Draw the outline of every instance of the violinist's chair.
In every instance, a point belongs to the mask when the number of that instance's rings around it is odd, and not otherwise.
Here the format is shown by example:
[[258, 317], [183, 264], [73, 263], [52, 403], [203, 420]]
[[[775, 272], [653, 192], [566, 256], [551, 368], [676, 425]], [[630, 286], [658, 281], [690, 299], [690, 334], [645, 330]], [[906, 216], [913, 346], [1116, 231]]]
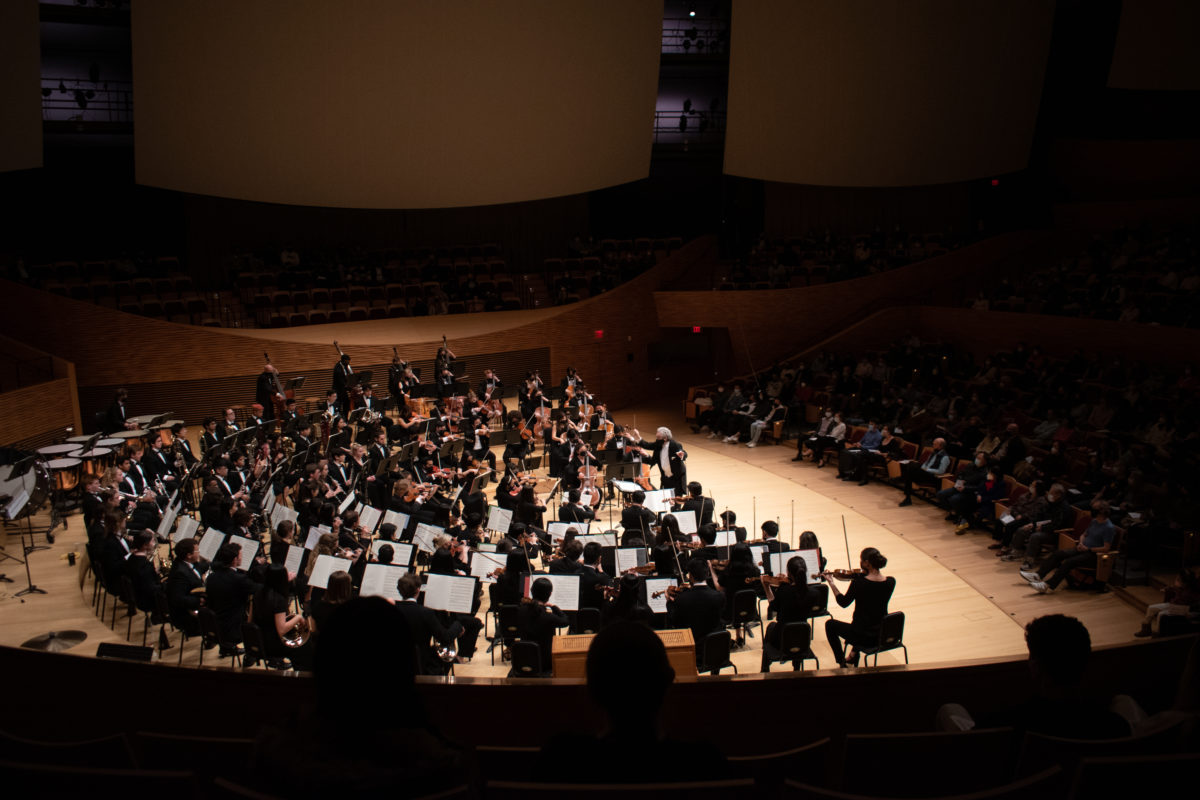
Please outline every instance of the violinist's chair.
[[[909, 663], [906, 646], [902, 642], [904, 628], [905, 616], [903, 612], [893, 612], [886, 615], [881, 622], [878, 641], [875, 645], [858, 648], [859, 654], [863, 656], [875, 656], [875, 661], [871, 666], [877, 666], [878, 654], [890, 650], [903, 649], [905, 664]], [[850, 645], [846, 643], [844, 652], [848, 652]], [[862, 664], [866, 665], [865, 657]]]
[[745, 637], [752, 634], [750, 628], [755, 625], [763, 627], [758, 605], [758, 594], [752, 589], [746, 589], [735, 592], [732, 607], [732, 624], [737, 633], [737, 648], [745, 647]]
[[543, 677], [541, 670], [540, 646], [536, 642], [526, 641], [517, 641], [512, 644], [512, 666], [507, 677], [513, 678], [517, 677], [534, 678]]
[[780, 637], [780, 647], [776, 649], [764, 641], [764, 651], [768, 669], [771, 663], [791, 663], [794, 671], [802, 671], [805, 660], [812, 659], [819, 670], [819, 660], [811, 648], [812, 634], [811, 626], [807, 623], [794, 622], [785, 624], [782, 629]]
[[[828, 584], [822, 583], [815, 587], [817, 591], [817, 597], [806, 611], [806, 618], [811, 621], [821, 617], [831, 616], [828, 609], [829, 589]], [[810, 623], [810, 641], [811, 643], [812, 628]]]
[[727, 629], [710, 633], [703, 639], [702, 661], [698, 668], [698, 672], [708, 672], [718, 675], [723, 668], [731, 667], [737, 675], [737, 667], [732, 662], [730, 658], [731, 637]]
[[495, 648], [501, 647], [502, 663], [504, 659], [504, 648], [512, 644], [516, 639], [519, 628], [518, 623], [518, 606], [510, 604], [499, 606], [496, 623], [493, 632], [494, 636], [492, 644], [489, 649], [493, 666], [495, 662]]

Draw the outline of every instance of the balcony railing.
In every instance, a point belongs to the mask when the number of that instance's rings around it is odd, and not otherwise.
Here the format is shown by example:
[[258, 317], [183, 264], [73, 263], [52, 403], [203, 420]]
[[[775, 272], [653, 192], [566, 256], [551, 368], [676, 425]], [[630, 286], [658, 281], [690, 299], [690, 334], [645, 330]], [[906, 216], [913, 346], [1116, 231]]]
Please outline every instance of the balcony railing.
[[132, 119], [132, 83], [127, 81], [108, 81], [94, 82], [85, 78], [70, 78], [59, 76], [43, 76], [41, 80], [43, 121], [78, 122], [130, 123]]
[[677, 110], [659, 110], [655, 112], [654, 144], [691, 144], [716, 146], [724, 142], [726, 119], [726, 113], [695, 109], [685, 112], [682, 108]]
[[661, 53], [701, 55], [723, 54], [728, 51], [729, 31], [729, 24], [727, 20], [708, 20], [700, 21], [689, 18], [663, 20]]

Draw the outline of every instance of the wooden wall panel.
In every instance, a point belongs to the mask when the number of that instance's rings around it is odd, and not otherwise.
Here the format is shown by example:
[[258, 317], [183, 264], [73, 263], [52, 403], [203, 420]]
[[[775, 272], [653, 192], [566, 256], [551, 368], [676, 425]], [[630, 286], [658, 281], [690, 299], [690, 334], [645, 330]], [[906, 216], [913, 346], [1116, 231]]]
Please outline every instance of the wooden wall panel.
[[847, 328], [881, 308], [902, 304], [956, 302], [961, 293], [979, 278], [1022, 253], [1049, 243], [1048, 233], [1025, 231], [999, 236], [932, 259], [868, 277], [809, 287], [777, 290], [684, 292], [665, 291], [654, 294], [659, 323], [665, 327], [728, 327], [737, 372], [747, 372], [789, 356]]
[[6, 416], [7, 421], [0, 428], [0, 446], [32, 449], [53, 443], [68, 436], [65, 429], [76, 425], [74, 389], [70, 378], [61, 378], [0, 394], [0, 408], [15, 410]]
[[[16, 331], [28, 332], [28, 342], [75, 363], [88, 417], [106, 403], [114, 386], [139, 386], [157, 402], [175, 391], [176, 403], [143, 408], [136, 392], [131, 398], [130, 412], [137, 414], [185, 408], [208, 409], [233, 401], [251, 402], [254, 377], [260, 372], [264, 349], [286, 375], [304, 374], [310, 377], [304, 393], [319, 394], [336, 358], [332, 346], [243, 335], [235, 329], [202, 328], [149, 319], [43, 292], [26, 286], [0, 281], [0, 312]], [[503, 379], [510, 384], [531, 364], [547, 364], [545, 355], [513, 356], [506, 362], [500, 355], [548, 351], [548, 367], [542, 367], [546, 382], [557, 383], [568, 365], [575, 365], [595, 392], [619, 407], [636, 399], [647, 383], [646, 349], [658, 336], [659, 326], [653, 292], [695, 265], [717, 259], [716, 237], [705, 237], [692, 242], [640, 276], [607, 293], [558, 309], [512, 314], [513, 326], [499, 332], [452, 339], [452, 350], [481, 374], [484, 358], [496, 358]], [[391, 363], [391, 345], [355, 345], [352, 353], [356, 368]], [[435, 353], [440, 339], [406, 345], [408, 358]], [[188, 393], [201, 395], [193, 402]]]

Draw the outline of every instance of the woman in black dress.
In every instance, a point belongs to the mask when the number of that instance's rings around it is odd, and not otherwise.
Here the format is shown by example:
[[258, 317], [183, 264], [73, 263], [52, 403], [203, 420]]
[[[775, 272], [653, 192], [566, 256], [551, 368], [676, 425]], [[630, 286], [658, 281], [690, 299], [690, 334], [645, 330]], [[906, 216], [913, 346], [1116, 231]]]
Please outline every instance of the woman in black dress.
[[261, 630], [265, 654], [268, 659], [290, 659], [294, 668], [300, 670], [311, 670], [313, 651], [311, 641], [300, 647], [289, 647], [283, 643], [283, 637], [289, 634], [299, 625], [306, 624], [302, 615], [289, 613], [289, 582], [286, 568], [281, 565], [274, 564], [267, 567], [263, 584], [254, 595], [252, 620]]
[[[776, 612], [776, 619], [769, 624], [765, 633], [761, 669], [764, 673], [769, 671], [772, 661], [780, 659], [782, 652], [781, 641], [784, 624], [807, 622], [814, 606], [821, 602], [822, 593], [817, 586], [808, 584], [807, 563], [802, 556], [794, 556], [786, 562], [787, 582], [775, 587], [763, 582], [766, 597]], [[800, 670], [800, 660], [793, 660], [793, 670]]]
[[724, 614], [726, 619], [731, 619], [734, 597], [740, 591], [749, 590], [757, 592], [760, 583], [756, 580], [761, 574], [759, 568], [754, 565], [752, 552], [748, 544], [740, 542], [732, 547], [728, 565], [717, 573], [717, 578], [725, 596], [726, 602]]
[[636, 622], [651, 626], [653, 622], [653, 613], [647, 605], [641, 601], [639, 590], [640, 580], [638, 575], [629, 573], [622, 576], [619, 585], [619, 592], [615, 598], [606, 598], [601, 609], [601, 630], [617, 622]]
[[[884, 577], [880, 570], [886, 566], [888, 560], [875, 548], [867, 548], [862, 551], [860, 558], [861, 573], [853, 575], [846, 593], [841, 592], [833, 581], [829, 579], [829, 586], [841, 608], [855, 606], [851, 623], [833, 619], [826, 621], [826, 634], [833, 653], [840, 666], [857, 666], [859, 655], [857, 647], [873, 645], [877, 642], [881, 623], [888, 612], [888, 604], [895, 588], [895, 577]], [[843, 641], [853, 647], [848, 660], [843, 654]], [[827, 579], [834, 577], [827, 571], [824, 575]]]

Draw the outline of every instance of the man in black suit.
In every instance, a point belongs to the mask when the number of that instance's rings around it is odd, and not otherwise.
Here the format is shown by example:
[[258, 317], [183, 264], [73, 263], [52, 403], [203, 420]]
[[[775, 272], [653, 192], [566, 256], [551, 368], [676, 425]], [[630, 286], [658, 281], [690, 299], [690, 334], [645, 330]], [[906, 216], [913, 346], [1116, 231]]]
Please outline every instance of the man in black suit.
[[540, 677], [548, 677], [552, 671], [551, 646], [553, 637], [559, 628], [567, 627], [571, 621], [557, 606], [549, 605], [548, 601], [553, 592], [553, 584], [549, 579], [542, 577], [533, 581], [530, 590], [531, 603], [521, 603], [518, 608], [518, 639], [522, 641], [534, 641], [540, 646]]
[[677, 496], [683, 494], [686, 483], [686, 470], [685, 463], [687, 455], [681, 444], [675, 441], [669, 428], [659, 427], [656, 432], [656, 438], [652, 443], [644, 440], [639, 442], [640, 446], [653, 451], [649, 462], [660, 470], [660, 488], [673, 488]]
[[[186, 537], [175, 544], [175, 559], [166, 582], [166, 589], [171, 622], [175, 627], [191, 636], [199, 635], [199, 625], [195, 613], [201, 606], [201, 594], [193, 594], [193, 590], [204, 586], [203, 574], [208, 570], [208, 562], [202, 562], [195, 539]], [[208, 646], [215, 646], [216, 642], [210, 642]]]
[[583, 565], [580, 574], [580, 608], [603, 608], [604, 599], [601, 587], [613, 585], [613, 579], [601, 570], [601, 564], [603, 548], [599, 542], [589, 542], [582, 550]]
[[567, 501], [560, 506], [559, 513], [559, 520], [566, 522], [588, 522], [595, 518], [594, 511], [589, 507], [583, 506], [580, 502], [580, 490], [572, 489], [568, 494]]
[[343, 415], [349, 414], [349, 390], [354, 372], [350, 365], [350, 355], [342, 354], [340, 359], [333, 369], [333, 389], [337, 394], [337, 398], [340, 410]]
[[765, 547], [765, 556], [763, 564], [765, 574], [771, 574], [770, 554], [785, 552], [790, 550], [788, 543], [778, 540], [779, 527], [777, 522], [773, 520], [766, 520], [761, 527], [762, 537]]
[[161, 436], [157, 434], [152, 434], [149, 447], [144, 452], [141, 461], [141, 468], [150, 481], [161, 480], [168, 491], [174, 488], [176, 479], [174, 472], [172, 460], [162, 448]]
[[101, 495], [99, 475], [87, 474], [84, 480], [82, 503], [85, 530], [90, 532], [103, 513], [104, 501]]
[[698, 559], [691, 559], [688, 564], [688, 572], [692, 581], [692, 587], [680, 591], [673, 600], [668, 599], [667, 610], [669, 623], [671, 628], [690, 628], [695, 643], [697, 667], [702, 661], [704, 642], [707, 634], [724, 629], [722, 617], [725, 606], [725, 595], [709, 584], [710, 571], [707, 563]]
[[689, 482], [687, 486], [688, 496], [681, 501], [680, 511], [694, 511], [697, 519], [697, 525], [712, 523], [714, 514], [713, 502], [710, 498], [704, 497], [702, 486], [699, 482]]
[[126, 404], [128, 394], [126, 389], [121, 388], [116, 391], [113, 402], [106, 411], [104, 417], [104, 433], [110, 433], [122, 430], [133, 429], [137, 427], [135, 423], [129, 422]]
[[645, 499], [645, 493], [639, 490], [631, 493], [629, 505], [622, 509], [621, 524], [624, 531], [622, 538], [622, 544], [635, 537], [639, 538], [648, 543], [652, 537], [650, 528], [657, 523], [657, 517], [653, 512], [643, 506]]
[[262, 415], [264, 420], [272, 420], [275, 416], [274, 410], [276, 399], [283, 400], [283, 396], [279, 394], [276, 382], [277, 370], [272, 364], [267, 364], [262, 373], [257, 377], [255, 395], [257, 403], [262, 406]]
[[217, 435], [222, 442], [227, 437], [242, 430], [236, 420], [236, 411], [232, 408], [227, 408], [224, 412], [223, 419], [218, 422], [216, 429]]
[[480, 383], [478, 388], [477, 395], [482, 401], [487, 402], [492, 399], [498, 399], [502, 396], [503, 384], [491, 369], [485, 369], [483, 379]]
[[551, 561], [548, 568], [549, 574], [561, 574], [565, 575], [582, 574], [583, 570], [583, 565], [579, 560], [585, 546], [578, 541], [573, 539], [562, 546], [563, 557]]
[[190, 442], [188, 439], [188, 428], [182, 423], [177, 423], [171, 427], [173, 440], [179, 442], [181, 446], [180, 450], [182, 453], [185, 466], [189, 469], [197, 463], [197, 459], [191, 448]]
[[207, 456], [208, 452], [214, 447], [220, 444], [221, 439], [217, 431], [217, 418], [209, 416], [204, 418], [202, 422], [203, 432], [200, 438], [200, 448], [201, 454]]
[[740, 526], [736, 526], [736, 513], [728, 508], [719, 515], [722, 522], [722, 527], [717, 530], [722, 531], [734, 531], [735, 535], [736, 541], [743, 542], [747, 540], [747, 532], [745, 528]]
[[446, 675], [451, 667], [438, 656], [432, 641], [436, 641], [441, 646], [452, 647], [463, 630], [461, 622], [455, 621], [448, 626], [443, 625], [435, 611], [417, 603], [422, 581], [415, 574], [409, 573], [398, 580], [397, 588], [403, 600], [397, 605], [408, 623], [416, 649], [418, 666], [421, 675]]

